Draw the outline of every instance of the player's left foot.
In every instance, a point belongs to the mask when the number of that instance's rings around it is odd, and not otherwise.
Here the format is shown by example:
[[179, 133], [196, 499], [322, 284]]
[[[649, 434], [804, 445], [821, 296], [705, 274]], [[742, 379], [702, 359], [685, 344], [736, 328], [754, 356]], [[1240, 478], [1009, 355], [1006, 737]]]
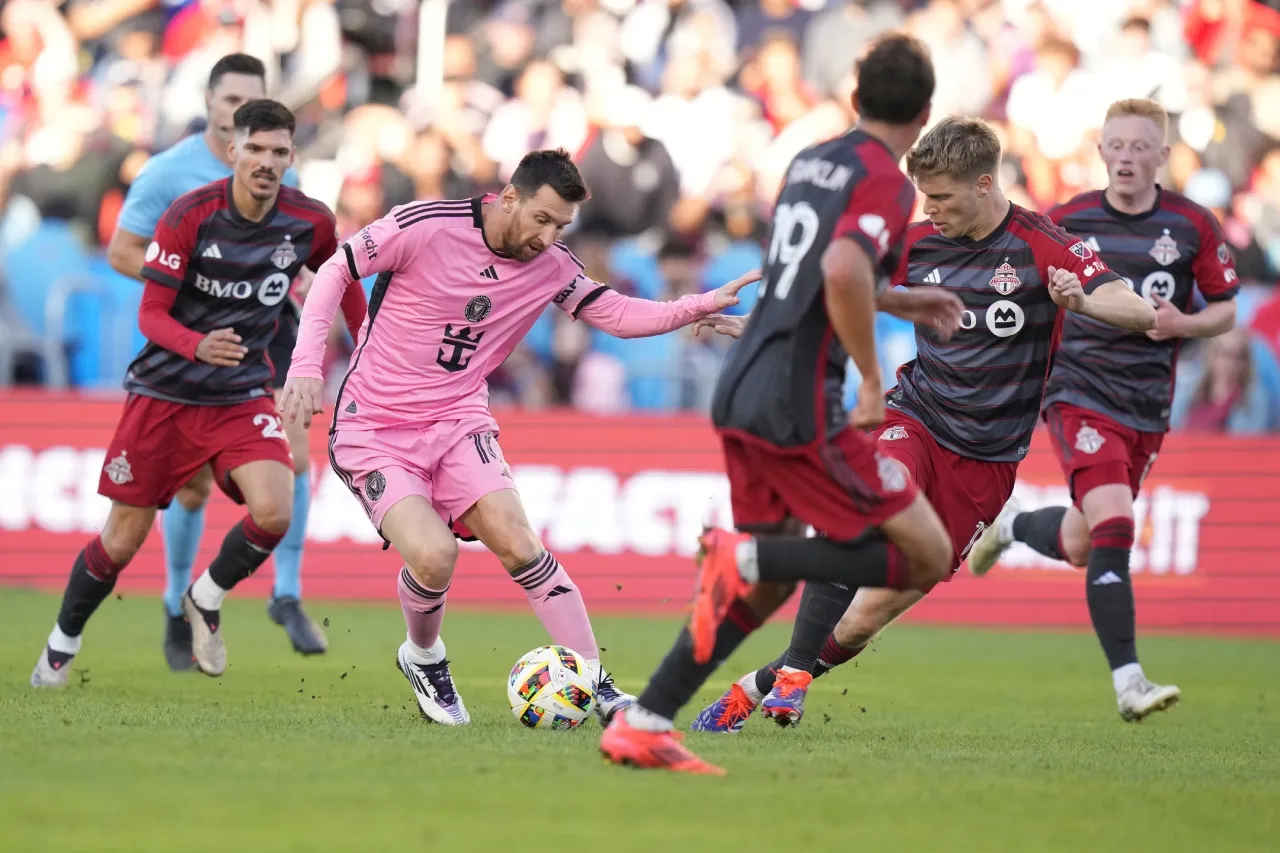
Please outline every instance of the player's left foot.
[[609, 762], [619, 765], [643, 769], [664, 769], [676, 772], [707, 775], [726, 775], [724, 770], [697, 757], [680, 742], [682, 735], [673, 731], [645, 731], [628, 725], [625, 710], [617, 715], [604, 731], [600, 744], [600, 750]]
[[1117, 702], [1120, 715], [1126, 721], [1139, 722], [1152, 713], [1168, 709], [1180, 700], [1180, 688], [1172, 685], [1158, 685], [1151, 682], [1142, 673], [1137, 673], [1129, 681], [1125, 687], [1117, 696]]
[[620, 690], [616, 687], [613, 677], [601, 666], [599, 665], [595, 696], [595, 712], [602, 725], [608, 725], [617, 713], [633, 704], [635, 697]]
[[704, 664], [709, 662], [714, 649], [716, 634], [732, 602], [750, 589], [750, 584], [743, 580], [738, 570], [736, 550], [738, 544], [749, 539], [748, 535], [735, 533], [719, 528], [707, 529], [700, 539], [699, 573], [689, 626], [695, 663]]
[[165, 628], [163, 649], [166, 661], [171, 671], [178, 672], [194, 670], [195, 666], [192, 650], [192, 628], [184, 615], [172, 616], [165, 610]]
[[989, 572], [996, 564], [1005, 551], [1015, 542], [1012, 528], [1014, 520], [1021, 511], [1020, 505], [1016, 498], [1010, 498], [992, 525], [983, 532], [968, 554], [967, 561], [970, 572], [979, 578]]
[[71, 665], [74, 655], [57, 652], [46, 646], [42, 651], [30, 679], [30, 686], [35, 687], [65, 687], [68, 683]]
[[322, 630], [304, 611], [299, 600], [290, 596], [283, 596], [270, 598], [267, 611], [269, 618], [278, 625], [284, 627], [295, 651], [304, 655], [324, 654], [328, 647], [327, 638]]
[[[748, 694], [740, 683], [734, 683], [729, 690], [715, 702], [702, 710], [691, 724], [691, 730], [704, 732], [738, 734], [759, 705]], [[749, 677], [755, 677], [752, 672]]]
[[447, 659], [442, 659], [438, 663], [426, 664], [415, 662], [407, 640], [400, 648], [397, 654], [397, 666], [409, 682], [413, 691], [422, 716], [430, 721], [453, 726], [466, 725], [470, 723], [469, 713], [456, 689]]
[[807, 672], [781, 669], [777, 671], [774, 686], [761, 703], [762, 716], [772, 719], [781, 727], [798, 725], [804, 715], [804, 701], [814, 676]]
[[192, 652], [198, 668], [207, 675], [214, 677], [222, 675], [226, 667], [226, 651], [220, 631], [220, 611], [202, 609], [193, 600], [190, 587], [182, 598], [182, 609], [192, 629]]

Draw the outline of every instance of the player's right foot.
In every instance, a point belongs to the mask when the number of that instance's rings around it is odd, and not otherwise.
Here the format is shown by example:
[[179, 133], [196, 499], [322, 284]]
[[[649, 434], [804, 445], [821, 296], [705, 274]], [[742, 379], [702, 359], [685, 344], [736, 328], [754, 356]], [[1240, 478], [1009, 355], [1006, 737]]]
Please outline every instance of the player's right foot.
[[220, 630], [220, 611], [202, 609], [193, 600], [190, 587], [182, 598], [183, 611], [190, 625], [192, 634], [192, 654], [200, 671], [212, 677], [221, 676], [225, 670], [227, 654]]
[[1168, 709], [1180, 700], [1180, 688], [1172, 685], [1158, 685], [1151, 682], [1142, 673], [1136, 673], [1129, 681], [1125, 687], [1117, 696], [1118, 709], [1123, 720], [1131, 722], [1139, 722], [1152, 713]]
[[41, 653], [30, 679], [30, 686], [35, 687], [65, 687], [68, 683], [71, 665], [74, 655], [57, 652], [46, 646]]
[[983, 532], [968, 554], [967, 561], [970, 572], [979, 578], [989, 572], [1003, 554], [1015, 541], [1012, 528], [1014, 520], [1021, 511], [1021, 506], [1016, 498], [1010, 498], [992, 525]]
[[759, 705], [746, 692], [740, 683], [735, 683], [718, 700], [702, 710], [691, 724], [691, 731], [736, 734], [742, 730], [750, 716], [754, 713]]
[[400, 648], [397, 654], [397, 667], [409, 682], [422, 715], [431, 721], [446, 725], [457, 726], [469, 724], [470, 720], [469, 714], [455, 686], [447, 659], [434, 664], [423, 664], [415, 662], [410, 653], [407, 640]]
[[287, 596], [273, 597], [269, 601], [267, 610], [269, 618], [278, 625], [284, 627], [295, 651], [304, 655], [322, 654], [327, 651], [328, 641], [323, 631], [302, 608], [301, 603], [297, 598]]
[[163, 648], [165, 657], [170, 670], [176, 672], [189, 671], [195, 668], [192, 647], [192, 628], [185, 615], [171, 616], [165, 609], [165, 628]]
[[778, 669], [774, 686], [761, 703], [761, 712], [764, 717], [772, 719], [780, 726], [785, 727], [799, 724], [804, 714], [804, 701], [814, 677], [808, 672]]
[[695, 663], [704, 664], [710, 661], [714, 649], [716, 634], [732, 602], [750, 589], [750, 584], [743, 580], [738, 570], [736, 553], [737, 545], [751, 537], [717, 528], [707, 530], [700, 538], [699, 572], [689, 626]]
[[726, 775], [724, 770], [697, 757], [680, 742], [683, 735], [672, 731], [646, 731], [632, 727], [626, 720], [627, 710], [622, 710], [612, 721], [603, 733], [600, 744], [600, 750], [607, 760], [618, 765], [644, 769], [664, 769], [676, 772], [707, 775]]

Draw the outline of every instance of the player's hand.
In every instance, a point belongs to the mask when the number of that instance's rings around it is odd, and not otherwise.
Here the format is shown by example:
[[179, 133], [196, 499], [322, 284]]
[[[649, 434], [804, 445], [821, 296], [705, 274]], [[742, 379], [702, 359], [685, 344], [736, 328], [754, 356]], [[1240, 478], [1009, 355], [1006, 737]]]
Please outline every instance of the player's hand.
[[1187, 315], [1166, 299], [1159, 295], [1153, 293], [1152, 298], [1157, 305], [1155, 327], [1145, 333], [1148, 338], [1154, 341], [1162, 341], [1185, 336], [1183, 332], [1183, 324]]
[[850, 423], [855, 429], [864, 430], [875, 428], [883, 422], [886, 414], [883, 390], [879, 377], [864, 377], [858, 391], [857, 402], [854, 409], [850, 415]]
[[1082, 309], [1086, 301], [1086, 296], [1079, 278], [1073, 273], [1065, 269], [1048, 266], [1048, 272], [1050, 277], [1049, 288], [1052, 301], [1059, 306], [1068, 310], [1078, 312]]
[[762, 276], [761, 270], [756, 269], [722, 286], [715, 291], [715, 306], [717, 310], [722, 310], [739, 304], [738, 292], [744, 287], [760, 280]]
[[224, 328], [209, 332], [198, 344], [195, 353], [196, 360], [216, 366], [234, 367], [239, 365], [248, 349], [240, 344], [242, 339], [230, 328]]
[[319, 379], [289, 376], [287, 379], [280, 398], [278, 408], [282, 416], [290, 423], [295, 423], [301, 417], [304, 427], [310, 427], [314, 415], [323, 412], [323, 381]]
[[944, 342], [950, 339], [959, 326], [965, 309], [963, 303], [954, 293], [943, 288], [933, 287], [915, 287], [902, 295], [902, 309], [896, 312], [898, 316], [911, 322], [931, 329], [939, 340]]
[[718, 334], [735, 338], [739, 338], [745, 329], [747, 321], [746, 317], [731, 315], [715, 314], [702, 318], [694, 323], [694, 337], [698, 336], [701, 330], [708, 329]]

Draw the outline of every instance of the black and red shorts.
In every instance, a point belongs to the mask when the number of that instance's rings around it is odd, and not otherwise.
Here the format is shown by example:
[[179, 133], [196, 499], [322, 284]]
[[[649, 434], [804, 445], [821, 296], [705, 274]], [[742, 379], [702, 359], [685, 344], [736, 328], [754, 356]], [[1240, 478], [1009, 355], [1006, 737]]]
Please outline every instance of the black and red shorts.
[[1073, 502], [1079, 509], [1082, 498], [1098, 486], [1116, 484], [1128, 486], [1132, 494], [1136, 497], [1162, 446], [1164, 433], [1142, 432], [1123, 425], [1105, 415], [1065, 403], [1053, 403], [1043, 413], [1052, 444], [1071, 492]]

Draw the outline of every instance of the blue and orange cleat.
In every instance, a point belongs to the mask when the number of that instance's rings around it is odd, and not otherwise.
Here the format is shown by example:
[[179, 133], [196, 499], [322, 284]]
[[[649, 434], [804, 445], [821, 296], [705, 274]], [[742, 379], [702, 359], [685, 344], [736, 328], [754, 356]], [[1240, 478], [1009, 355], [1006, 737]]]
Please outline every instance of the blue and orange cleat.
[[739, 575], [736, 551], [737, 545], [748, 540], [749, 536], [717, 528], [710, 528], [699, 538], [700, 548], [698, 560], [699, 572], [689, 626], [695, 663], [707, 664], [712, 656], [717, 631], [733, 601], [747, 592], [752, 587]]
[[764, 717], [772, 719], [781, 727], [798, 725], [804, 714], [804, 703], [807, 692], [813, 680], [813, 676], [809, 672], [778, 669], [774, 686], [761, 703], [761, 712]]
[[621, 710], [603, 732], [600, 744], [600, 752], [613, 764], [642, 769], [663, 769], [675, 772], [705, 775], [726, 775], [724, 770], [697, 757], [680, 742], [683, 735], [669, 730], [658, 732], [640, 730], [629, 725], [626, 720], [627, 710]]
[[754, 713], [758, 706], [748, 695], [740, 683], [734, 683], [729, 690], [715, 702], [702, 710], [691, 724], [691, 731], [736, 734], [742, 730], [750, 716]]

